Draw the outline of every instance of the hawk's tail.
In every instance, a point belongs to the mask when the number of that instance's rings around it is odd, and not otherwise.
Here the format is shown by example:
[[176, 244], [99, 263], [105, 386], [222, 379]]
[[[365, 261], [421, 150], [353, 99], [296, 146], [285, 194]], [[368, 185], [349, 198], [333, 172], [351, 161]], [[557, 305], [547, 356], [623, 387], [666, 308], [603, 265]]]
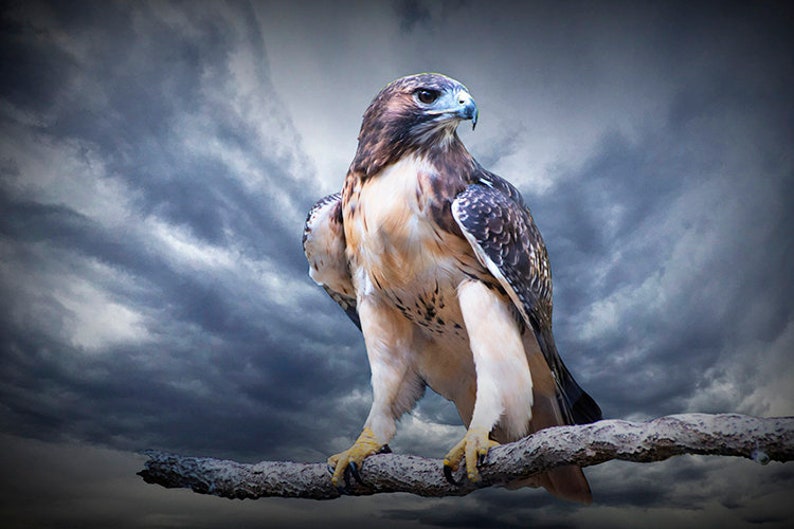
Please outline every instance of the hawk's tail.
[[585, 424], [595, 422], [603, 418], [601, 409], [595, 401], [576, 381], [562, 360], [557, 351], [553, 336], [550, 332], [536, 333], [540, 348], [553, 374], [557, 387], [557, 395], [560, 407], [568, 424]]
[[[533, 394], [532, 417], [528, 430], [532, 433], [550, 427], [571, 424], [574, 417], [582, 416], [589, 418], [595, 414], [600, 417], [600, 411], [592, 399], [587, 396], [575, 382], [561, 362], [551, 369], [544, 352], [539, 351], [540, 347], [532, 335], [525, 335], [525, 348], [533, 383]], [[567, 465], [509, 483], [508, 488], [527, 486], [542, 486], [558, 497], [587, 504], [592, 501], [590, 487], [582, 470], [574, 465]], [[566, 393], [560, 388], [564, 384], [568, 385], [571, 392], [583, 406], [571, 405], [565, 397]], [[595, 409], [587, 408], [591, 402]]]
[[561, 369], [558, 375], [559, 397], [561, 401], [561, 406], [569, 411], [569, 418], [572, 424], [585, 424], [598, 421], [603, 418], [601, 409], [592, 397], [580, 387], [566, 367], [561, 361]]

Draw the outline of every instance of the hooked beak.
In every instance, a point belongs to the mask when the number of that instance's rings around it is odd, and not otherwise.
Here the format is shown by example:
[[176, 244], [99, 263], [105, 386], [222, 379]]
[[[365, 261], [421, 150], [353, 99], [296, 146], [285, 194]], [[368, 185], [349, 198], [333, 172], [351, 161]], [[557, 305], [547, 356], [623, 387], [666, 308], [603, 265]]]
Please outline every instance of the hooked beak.
[[426, 112], [431, 115], [439, 116], [441, 120], [445, 121], [449, 119], [460, 120], [472, 120], [473, 131], [478, 121], [478, 109], [474, 100], [465, 88], [462, 88], [453, 94], [448, 93], [444, 95], [443, 99], [439, 99], [439, 104], [434, 108], [427, 109]]
[[464, 90], [460, 90], [456, 96], [458, 107], [456, 114], [460, 119], [470, 119], [472, 122], [472, 130], [475, 130], [478, 119], [478, 109], [474, 100], [468, 92]]

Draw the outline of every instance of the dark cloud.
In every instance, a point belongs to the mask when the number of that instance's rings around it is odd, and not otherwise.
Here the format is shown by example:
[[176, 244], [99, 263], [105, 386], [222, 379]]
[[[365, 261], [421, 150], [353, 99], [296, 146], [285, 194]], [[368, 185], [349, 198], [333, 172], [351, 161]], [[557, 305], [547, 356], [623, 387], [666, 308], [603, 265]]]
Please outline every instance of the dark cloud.
[[22, 20], [16, 20], [6, 15], [2, 19], [2, 36], [3, 45], [0, 54], [0, 67], [3, 80], [2, 95], [5, 100], [17, 106], [40, 112], [46, 112], [50, 106], [61, 94], [61, 89], [78, 67], [64, 50], [53, 50], [36, 31]]
[[427, 22], [431, 16], [428, 7], [417, 0], [403, 0], [395, 3], [395, 10], [401, 19], [400, 26], [403, 31], [409, 32], [414, 29], [418, 23]]
[[[354, 440], [371, 399], [362, 339], [340, 309], [308, 279], [300, 242], [305, 210], [324, 193], [338, 188], [353, 149], [360, 113], [380, 86], [401, 74], [442, 69], [472, 87], [485, 118], [476, 133], [460, 132], [480, 161], [520, 185], [550, 248], [555, 279], [555, 335], [568, 365], [611, 417], [646, 417], [689, 411], [791, 414], [792, 282], [792, 131], [790, 9], [774, 3], [721, 6], [622, 6], [622, 14], [578, 4], [535, 4], [519, 9], [503, 4], [399, 2], [382, 6], [356, 4], [356, 9], [233, 3], [196, 6], [157, 1], [148, 3], [10, 4], [3, 7], [0, 42], [0, 418], [4, 447], [3, 516], [17, 525], [102, 526], [118, 522], [130, 498], [143, 498], [136, 513], [123, 517], [128, 527], [257, 525], [267, 518], [287, 527], [312, 527], [318, 519], [347, 525], [374, 516], [386, 527], [617, 527], [681, 525], [682, 513], [697, 513], [699, 527], [715, 521], [784, 526], [793, 516], [776, 498], [794, 479], [787, 468], [687, 457], [657, 465], [612, 463], [587, 470], [597, 503], [588, 510], [559, 502], [543, 491], [481, 491], [466, 498], [431, 500], [403, 496], [346, 499], [329, 503], [264, 502], [226, 503], [144, 485], [133, 475], [140, 460], [121, 452], [152, 448], [253, 461], [261, 459], [320, 460]], [[430, 391], [411, 416], [402, 419], [393, 448], [438, 458], [463, 432], [455, 407]], [[86, 514], [39, 508], [60, 501]]]
[[[15, 11], [9, 40], [19, 43], [14, 58], [24, 68], [3, 89], [4, 100], [18, 112], [31, 112], [48, 123], [43, 129], [6, 121], [5, 134], [27, 133], [78, 156], [84, 152], [103, 169], [95, 182], [79, 174], [73, 178], [85, 191], [112, 179], [130, 194], [110, 200], [128, 199], [123, 221], [81, 211], [78, 205], [21, 195], [12, 187], [2, 186], [3, 237], [14, 253], [4, 286], [9, 304], [3, 312], [3, 395], [6, 431], [47, 439], [74, 438], [131, 449], [154, 446], [263, 457], [289, 444], [286, 439], [322, 438], [300, 425], [299, 415], [323, 413], [330, 404], [315, 397], [339, 386], [364, 386], [366, 379], [359, 363], [333, 379], [322, 376], [326, 369], [306, 369], [330, 360], [308, 345], [327, 333], [304, 326], [295, 316], [283, 314], [266, 289], [257, 290], [233, 277], [198, 268], [184, 268], [185, 259], [219, 258], [232, 270], [242, 265], [262, 266], [284, 282], [270, 287], [288, 289], [291, 281], [308, 284], [300, 243], [302, 210], [285, 220], [283, 199], [266, 191], [275, 185], [304, 210], [314, 198], [291, 172], [306, 161], [286, 136], [284, 145], [261, 148], [263, 123], [241, 121], [222, 91], [227, 77], [246, 75], [255, 83], [269, 113], [279, 109], [260, 56], [251, 70], [231, 72], [230, 57], [241, 45], [262, 52], [258, 32], [244, 12], [168, 12], [170, 5], [157, 3], [141, 7], [91, 4], [63, 13], [60, 6], [41, 5], [29, 19]], [[100, 343], [101, 352], [85, 351], [97, 338], [88, 336], [74, 344], [64, 340], [81, 318], [74, 299], [63, 301], [58, 294], [81, 298], [64, 284], [74, 277], [101, 300], [137, 313], [148, 334], [142, 343]], [[252, 185], [206, 144], [190, 145], [194, 131], [180, 121], [196, 117], [196, 127], [208, 126], [205, 138], [250, 155], [259, 183]], [[4, 149], [5, 173], [22, 183], [42, 177], [23, 173], [26, 153]], [[174, 228], [178, 240], [165, 249], [152, 239], [151, 227]], [[272, 113], [269, 134], [289, 133], [287, 119]], [[42, 82], [59, 97], [27, 92], [26, 85]], [[112, 277], [101, 285], [94, 269], [99, 264]], [[20, 307], [42, 310], [29, 318], [16, 317]], [[57, 292], [35, 286], [35, 282], [49, 281]], [[219, 101], [208, 90], [220, 86]], [[47, 60], [58, 61], [58, 68], [47, 68]], [[59, 75], [58, 79], [39, 79], [37, 75]], [[346, 330], [348, 343], [356, 335]], [[218, 78], [208, 85], [206, 75]]]
[[[536, 214], [543, 224], [556, 269], [558, 307], [583, 307], [596, 302], [591, 318], [616, 309], [614, 303], [602, 303], [612, 297], [646, 309], [641, 312], [608, 315], [617, 318], [607, 333], [604, 328], [595, 342], [588, 337], [570, 344], [576, 363], [590, 356], [602, 372], [597, 376], [609, 389], [606, 396], [622, 404], [608, 406], [617, 416], [631, 412], [631, 405], [658, 416], [681, 408], [681, 399], [699, 390], [706, 367], [728, 361], [724, 356], [726, 349], [766, 336], [781, 336], [792, 316], [791, 289], [786, 263], [791, 259], [791, 245], [775, 243], [775, 235], [790, 223], [790, 182], [788, 174], [761, 182], [753, 173], [730, 174], [730, 169], [713, 161], [730, 159], [732, 149], [745, 149], [711, 123], [694, 131], [661, 130], [633, 144], [617, 136], [606, 140], [595, 157], [574, 175], [564, 175], [562, 183], [537, 203]], [[633, 380], [626, 380], [617, 388], [608, 380], [615, 371], [633, 372]], [[579, 333], [562, 320], [562, 342]], [[670, 224], [670, 211], [678, 213], [675, 226]], [[755, 252], [739, 241], [754, 241]], [[672, 286], [665, 278], [675, 276], [677, 283]], [[701, 190], [693, 193], [693, 177]], [[653, 350], [638, 348], [653, 343]]]

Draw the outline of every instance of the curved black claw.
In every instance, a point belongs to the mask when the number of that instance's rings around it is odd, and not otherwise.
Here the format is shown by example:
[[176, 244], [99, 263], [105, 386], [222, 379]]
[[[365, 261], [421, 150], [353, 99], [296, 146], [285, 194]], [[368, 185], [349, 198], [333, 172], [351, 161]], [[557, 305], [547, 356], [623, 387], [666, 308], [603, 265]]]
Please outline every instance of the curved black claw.
[[[344, 471], [343, 476], [345, 485], [336, 487], [338, 492], [343, 495], [350, 495], [352, 491], [351, 480], [351, 476], [358, 484], [366, 486], [361, 476], [360, 472], [359, 465], [354, 462], [350, 462]], [[388, 445], [384, 445], [376, 454], [388, 454], [393, 452]], [[329, 473], [333, 477], [336, 468], [328, 464], [326, 468]], [[363, 467], [363, 463], [362, 461], [361, 467]]]
[[[337, 492], [341, 495], [349, 495], [350, 493], [347, 481], [346, 477], [346, 486], [337, 486], [336, 488]], [[335, 467], [327, 463], [326, 468], [329, 474], [333, 477], [335, 471]]]
[[345, 484], [348, 489], [350, 488], [350, 476], [352, 476], [358, 484], [363, 484], [359, 471], [358, 466], [355, 462], [350, 462], [344, 473]]
[[[337, 491], [340, 495], [351, 495], [350, 482], [350, 468], [346, 468], [343, 476], [345, 484], [344, 486], [337, 486], [335, 487]], [[326, 468], [329, 474], [333, 477], [335, 471], [335, 467], [327, 463]]]
[[443, 467], [443, 471], [445, 478], [448, 482], [454, 486], [459, 487], [461, 486], [462, 482], [456, 481], [453, 476], [453, 471], [451, 466], [444, 464]]

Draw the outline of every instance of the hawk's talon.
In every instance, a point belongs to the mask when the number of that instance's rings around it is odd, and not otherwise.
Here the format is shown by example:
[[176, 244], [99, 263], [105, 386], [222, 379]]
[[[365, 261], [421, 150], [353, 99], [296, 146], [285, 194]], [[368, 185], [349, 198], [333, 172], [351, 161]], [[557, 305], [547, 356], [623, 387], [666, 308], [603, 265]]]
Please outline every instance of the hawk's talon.
[[350, 466], [348, 466], [344, 471], [343, 475], [344, 483], [345, 483], [344, 488], [345, 490], [348, 495], [351, 489], [350, 470]]
[[452, 485], [456, 487], [460, 487], [462, 485], [462, 481], [457, 481], [453, 476], [453, 472], [457, 469], [453, 469], [452, 465], [445, 460], [443, 466], [443, 471], [445, 479]]
[[[332, 481], [337, 491], [341, 495], [352, 495], [352, 489], [350, 475], [351, 477], [351, 470], [349, 465], [344, 471], [342, 477], [345, 485], [338, 485]], [[331, 473], [333, 478], [334, 469], [329, 464], [328, 468]], [[361, 483], [360, 479], [353, 477]]]
[[364, 484], [358, 469], [358, 466], [355, 461], [352, 461], [346, 470], [345, 475], [346, 484], [349, 486], [349, 479], [350, 475], [360, 484]]
[[341, 484], [343, 481], [345, 485], [344, 489], [346, 494], [351, 488], [351, 482], [350, 475], [356, 481], [362, 485], [363, 483], [360, 473], [365, 459], [370, 456], [381, 452], [387, 446], [380, 444], [370, 428], [365, 427], [357, 440], [349, 449], [328, 458], [328, 467], [333, 468], [332, 483], [341, 492]]
[[468, 430], [462, 440], [455, 445], [446, 456], [444, 461], [445, 471], [445, 476], [451, 483], [456, 484], [453, 478], [451, 480], [451, 472], [447, 472], [448, 467], [451, 471], [457, 470], [461, 461], [465, 462], [467, 476], [470, 482], [475, 483], [479, 482], [481, 479], [478, 468], [479, 465], [483, 465], [487, 460], [488, 451], [499, 444], [489, 438], [489, 432], [481, 428], [474, 427]]

